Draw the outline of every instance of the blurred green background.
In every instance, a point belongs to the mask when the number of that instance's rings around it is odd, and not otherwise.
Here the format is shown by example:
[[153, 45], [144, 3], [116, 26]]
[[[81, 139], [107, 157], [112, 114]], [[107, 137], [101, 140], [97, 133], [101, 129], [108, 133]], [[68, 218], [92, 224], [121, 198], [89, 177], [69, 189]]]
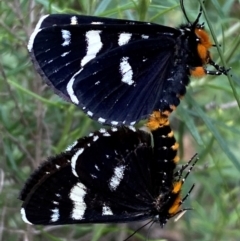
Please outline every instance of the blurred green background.
[[[0, 163], [0, 241], [4, 241], [71, 240], [92, 241], [103, 240], [121, 241], [146, 222], [127, 224], [53, 226], [45, 227], [29, 226], [22, 221], [19, 210], [22, 203], [17, 199], [20, 190], [32, 171], [49, 156], [59, 153], [76, 139], [98, 129], [101, 125], [91, 120], [72, 104], [63, 101], [46, 86], [36, 72], [29, 58], [26, 46], [30, 35], [40, 17], [47, 13], [69, 13], [111, 17], [135, 20], [151, 21], [165, 25], [176, 27], [185, 22], [178, 0], [170, 0], [166, 1], [154, 0], [63, 0], [56, 1], [43, 0], [2, 0], [0, 4], [0, 149], [1, 156]], [[143, 240], [147, 238], [153, 240], [182, 241], [186, 240], [205, 241], [231, 241], [240, 240], [240, 113], [239, 109], [240, 77], [240, 0], [206, 0], [205, 7], [206, 18], [202, 17], [202, 21], [206, 21], [206, 29], [209, 30], [208, 19], [210, 24], [211, 34], [221, 46], [219, 49], [213, 48], [211, 52], [214, 60], [220, 64], [225, 64], [232, 67], [232, 77], [222, 76], [209, 76], [199, 79], [191, 79], [187, 94], [178, 109], [171, 115], [171, 123], [180, 146], [180, 155], [182, 163], [186, 162], [195, 152], [199, 153], [200, 160], [186, 182], [183, 192], [186, 193], [192, 184], [197, 184], [184, 206], [192, 207], [194, 211], [189, 211], [177, 222], [170, 220], [163, 230], [157, 223], [153, 225], [149, 231], [146, 227], [129, 240]], [[184, 4], [189, 18], [194, 21], [199, 11], [199, 1], [184, 0]]]

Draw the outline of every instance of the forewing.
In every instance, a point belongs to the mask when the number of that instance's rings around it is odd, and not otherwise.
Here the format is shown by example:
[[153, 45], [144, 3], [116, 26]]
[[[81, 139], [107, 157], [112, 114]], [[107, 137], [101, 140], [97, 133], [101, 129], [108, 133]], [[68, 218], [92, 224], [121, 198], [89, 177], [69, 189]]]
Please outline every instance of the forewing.
[[77, 16], [75, 20], [64, 15], [56, 17], [56, 25], [52, 26], [55, 18], [50, 15], [40, 21], [30, 39], [28, 47], [32, 57], [40, 73], [49, 85], [52, 86], [56, 93], [77, 105], [93, 118], [103, 123], [109, 124], [113, 122], [129, 124], [133, 121], [139, 120], [148, 116], [156, 106], [160, 99], [164, 99], [163, 83], [166, 81], [167, 75], [174, 51], [175, 40], [174, 36], [178, 34], [177, 30], [159, 25], [133, 21], [86, 17]]
[[21, 211], [22, 215], [24, 221], [33, 224], [55, 224], [85, 223], [92, 222], [96, 223], [107, 222], [121, 222], [145, 219], [150, 217], [152, 200], [151, 192], [152, 192], [151, 168], [154, 161], [151, 144], [151, 135], [141, 131], [136, 132], [125, 128], [120, 130], [111, 132], [98, 132], [81, 142], [75, 143], [68, 151], [50, 159], [46, 162], [30, 177], [20, 195], [20, 199], [24, 201]]

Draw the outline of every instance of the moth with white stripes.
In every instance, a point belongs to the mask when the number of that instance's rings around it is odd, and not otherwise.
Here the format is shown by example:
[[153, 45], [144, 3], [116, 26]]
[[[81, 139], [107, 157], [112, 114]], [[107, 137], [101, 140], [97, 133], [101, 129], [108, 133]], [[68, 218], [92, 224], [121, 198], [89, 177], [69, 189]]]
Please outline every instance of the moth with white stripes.
[[26, 183], [19, 197], [23, 202], [21, 210], [22, 219], [29, 224], [55, 225], [81, 223], [116, 223], [152, 219], [152, 222], [158, 222], [162, 227], [172, 217], [184, 210], [179, 209], [181, 205], [192, 189], [189, 192], [185, 198], [181, 199], [181, 190], [182, 186], [195, 163], [191, 164], [192, 160], [178, 170], [174, 170], [178, 161], [177, 152], [178, 146], [167, 119], [161, 119], [156, 112], [149, 121], [146, 127], [136, 130], [132, 127], [113, 128], [108, 130], [102, 129], [78, 140], [62, 154], [50, 158], [39, 167], [31, 176]]
[[[87, 16], [60, 14], [44, 15], [39, 21], [29, 40], [28, 49], [36, 68], [47, 84], [51, 86], [58, 95], [80, 107], [87, 115], [101, 123], [115, 125], [132, 125], [137, 121], [145, 119], [155, 110], [168, 114], [180, 104], [180, 97], [185, 94], [190, 75], [200, 77], [206, 74], [212, 74], [216, 75], [225, 74], [229, 71], [215, 64], [211, 58], [209, 49], [213, 46], [203, 24], [199, 24], [202, 9], [194, 22], [190, 22], [183, 5], [183, 0], [179, 2], [188, 23], [177, 28], [173, 28], [152, 23]], [[205, 68], [207, 64], [213, 65], [217, 71], [210, 71]]]

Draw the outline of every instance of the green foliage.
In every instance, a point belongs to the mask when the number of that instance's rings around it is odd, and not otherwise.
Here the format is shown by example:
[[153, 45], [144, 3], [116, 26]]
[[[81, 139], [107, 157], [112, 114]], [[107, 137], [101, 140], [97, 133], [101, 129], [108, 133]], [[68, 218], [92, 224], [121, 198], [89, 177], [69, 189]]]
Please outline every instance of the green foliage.
[[[20, 212], [21, 201], [17, 200], [18, 194], [29, 175], [47, 157], [61, 152], [76, 139], [98, 129], [100, 125], [86, 117], [81, 111], [71, 104], [65, 102], [51, 92], [39, 77], [29, 59], [26, 47], [28, 39], [40, 16], [47, 13], [72, 13], [149, 21], [171, 26], [176, 26], [185, 21], [177, 0], [162, 1], [158, 0], [100, 0], [35, 0], [5, 0], [0, 3], [0, 125], [1, 140], [0, 150], [2, 154], [0, 162], [0, 240], [14, 241], [21, 240], [35, 241], [40, 240], [68, 241], [77, 240], [122, 240], [132, 233], [132, 230], [143, 224], [119, 225], [77, 225], [57, 227], [30, 227], [21, 221]], [[192, 79], [186, 96], [177, 110], [171, 117], [171, 124], [180, 145], [180, 157], [183, 162], [187, 160], [197, 151], [200, 156], [200, 161], [185, 185], [184, 192], [188, 191], [192, 183], [197, 184], [185, 205], [195, 210], [187, 212], [176, 224], [172, 221], [162, 230], [157, 223], [150, 229], [149, 237], [155, 239], [163, 238], [167, 240], [231, 241], [240, 239], [240, 157], [240, 114], [239, 110], [240, 62], [240, 1], [228, 0], [208, 0], [204, 6], [206, 29], [211, 30], [211, 35], [218, 47], [211, 50], [214, 60], [219, 64], [232, 67], [231, 76], [209, 76], [199, 79]], [[194, 20], [198, 13], [199, 5], [197, 1], [184, 0], [189, 19]], [[130, 240], [143, 240], [147, 235], [147, 228], [141, 232]]]

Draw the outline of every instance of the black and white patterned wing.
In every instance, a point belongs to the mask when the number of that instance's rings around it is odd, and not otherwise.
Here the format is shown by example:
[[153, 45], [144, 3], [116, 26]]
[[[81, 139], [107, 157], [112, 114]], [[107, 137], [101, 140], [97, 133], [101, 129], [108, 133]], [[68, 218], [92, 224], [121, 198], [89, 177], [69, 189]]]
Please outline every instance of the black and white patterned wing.
[[139, 220], [151, 217], [152, 206], [153, 198], [151, 194], [152, 190], [152, 181], [151, 177], [154, 163], [151, 142], [151, 134], [141, 131], [136, 132], [126, 128], [118, 130], [97, 132], [93, 135], [77, 142], [64, 153], [55, 157], [51, 158], [46, 162], [30, 177], [20, 195], [20, 199], [24, 201], [21, 211], [23, 220], [28, 223], [33, 224], [59, 224], [82, 223], [121, 222]]
[[29, 41], [28, 48], [39, 72], [49, 85], [53, 87], [54, 91], [65, 99], [74, 103], [84, 110], [88, 115], [102, 123], [115, 125], [124, 124], [129, 124], [147, 117], [154, 109], [169, 110], [170, 105], [179, 105], [179, 100], [177, 94], [185, 93], [185, 80], [172, 83], [171, 73], [175, 48], [176, 38], [179, 34], [178, 30], [160, 25], [141, 22], [93, 17], [61, 15], [50, 15], [42, 18], [39, 22]]

